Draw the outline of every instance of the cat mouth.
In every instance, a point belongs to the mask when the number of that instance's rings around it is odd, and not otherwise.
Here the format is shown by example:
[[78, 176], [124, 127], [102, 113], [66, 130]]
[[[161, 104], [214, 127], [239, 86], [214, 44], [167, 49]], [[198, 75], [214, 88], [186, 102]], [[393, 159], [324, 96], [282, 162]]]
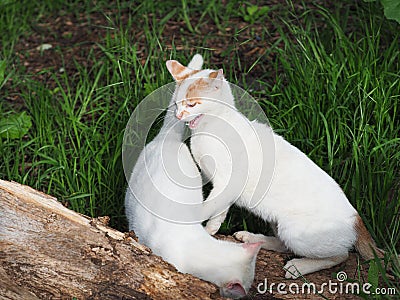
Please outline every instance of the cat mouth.
[[203, 114], [201, 114], [197, 116], [192, 120], [188, 122], [188, 125], [190, 129], [195, 129], [198, 125], [200, 121], [203, 116]]

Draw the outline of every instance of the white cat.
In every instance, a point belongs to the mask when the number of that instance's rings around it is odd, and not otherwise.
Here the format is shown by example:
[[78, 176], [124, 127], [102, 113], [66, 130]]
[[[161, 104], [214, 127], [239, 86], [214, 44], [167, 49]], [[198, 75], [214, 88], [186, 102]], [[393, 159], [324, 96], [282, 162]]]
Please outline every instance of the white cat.
[[[201, 176], [187, 146], [182, 142], [185, 125], [174, 118], [174, 109], [168, 109], [163, 125], [159, 133], [144, 149], [141, 153], [131, 175], [125, 199], [126, 213], [129, 224], [129, 229], [134, 231], [140, 242], [151, 248], [153, 252], [172, 264], [181, 272], [192, 274], [200, 278], [214, 283], [220, 287], [221, 296], [236, 298], [244, 296], [248, 291], [254, 278], [255, 262], [261, 243], [251, 243], [241, 244], [217, 240], [209, 235], [200, 223], [194, 224], [181, 224], [166, 220], [149, 211], [143, 206], [163, 205], [163, 201], [174, 200], [184, 204], [201, 204], [203, 200]], [[185, 70], [189, 73], [201, 68], [204, 59], [199, 55], [195, 55], [189, 65]], [[178, 170], [190, 179], [190, 186], [184, 186], [174, 179], [179, 178]], [[177, 163], [171, 167], [165, 168], [167, 159]], [[170, 104], [174, 105], [174, 96]]]
[[[238, 198], [236, 204], [249, 210], [274, 225], [276, 238], [247, 232], [238, 232], [234, 235], [239, 240], [247, 242], [263, 242], [262, 248], [278, 251], [290, 251], [304, 258], [290, 260], [284, 267], [286, 278], [294, 278], [339, 264], [347, 259], [349, 250], [354, 246], [366, 260], [373, 258], [375, 251], [378, 256], [382, 256], [382, 250], [377, 248], [356, 210], [352, 206], [336, 182], [298, 149], [273, 132], [269, 126], [256, 121], [250, 122], [234, 107], [234, 98], [229, 84], [224, 78], [222, 70], [215, 71], [207, 69], [185, 77], [176, 89], [176, 117], [181, 120], [187, 122], [192, 131], [191, 146], [192, 154], [202, 170], [212, 180], [213, 188], [205, 203], [216, 208], [214, 214], [206, 212], [206, 216], [215, 216], [208, 221], [206, 228], [211, 235], [216, 232], [225, 218], [227, 210], [223, 211], [218, 203], [225, 203]], [[178, 81], [182, 74], [191, 73], [177, 61], [168, 61], [169, 71]], [[235, 170], [241, 174], [236, 177], [231, 187], [240, 186], [233, 192], [227, 185], [235, 174]], [[255, 195], [260, 197], [258, 206], [253, 205]], [[256, 193], [263, 185], [266, 193]], [[269, 168], [271, 177], [262, 171]], [[236, 145], [240, 146], [242, 154], [238, 153]], [[239, 163], [243, 166], [235, 169]]]

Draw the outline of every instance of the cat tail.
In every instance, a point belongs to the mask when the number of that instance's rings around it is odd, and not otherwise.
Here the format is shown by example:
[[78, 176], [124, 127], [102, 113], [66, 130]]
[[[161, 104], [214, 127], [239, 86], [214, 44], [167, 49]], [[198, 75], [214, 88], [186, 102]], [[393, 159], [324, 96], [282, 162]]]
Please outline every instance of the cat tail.
[[[355, 224], [355, 228], [357, 233], [357, 239], [355, 243], [355, 248], [365, 260], [371, 260], [377, 257], [381, 259], [385, 256], [386, 252], [376, 246], [375, 242], [368, 231], [360, 216], [357, 215]], [[387, 267], [389, 271], [390, 269], [392, 272], [394, 268], [400, 269], [400, 255], [396, 255], [398, 256], [390, 257], [389, 263]]]
[[[357, 214], [355, 225], [355, 229], [357, 233], [357, 238], [355, 244], [356, 249], [362, 257], [366, 260], [371, 260], [377, 257], [381, 259], [385, 256], [386, 252], [376, 246], [375, 242], [370, 234], [367, 229], [360, 216]], [[389, 262], [387, 266], [387, 271], [392, 271], [395, 269], [400, 269], [400, 255], [394, 256], [396, 257], [391, 257]], [[382, 260], [382, 266], [384, 266]]]
[[204, 61], [202, 56], [199, 54], [195, 54], [192, 59], [188, 65], [188, 68], [195, 70], [201, 70], [202, 66]]
[[355, 227], [357, 238], [355, 244], [356, 249], [363, 259], [368, 260], [374, 259], [376, 255], [379, 259], [384, 257], [385, 251], [377, 247], [375, 242], [366, 227], [364, 223], [359, 215], [356, 216]]

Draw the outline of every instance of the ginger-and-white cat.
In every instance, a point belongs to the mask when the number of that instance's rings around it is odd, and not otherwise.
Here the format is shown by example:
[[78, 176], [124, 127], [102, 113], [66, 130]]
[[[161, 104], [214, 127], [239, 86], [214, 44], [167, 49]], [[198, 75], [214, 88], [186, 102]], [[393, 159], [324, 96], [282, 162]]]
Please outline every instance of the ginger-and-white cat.
[[[183, 143], [184, 125], [175, 118], [174, 111], [175, 93], [168, 110], [162, 127], [159, 133], [142, 151], [131, 174], [125, 200], [126, 213], [129, 224], [129, 229], [134, 231], [140, 242], [151, 248], [153, 252], [172, 264], [181, 272], [192, 274], [200, 278], [214, 283], [220, 287], [221, 295], [233, 298], [245, 296], [251, 286], [254, 276], [256, 256], [260, 248], [260, 243], [248, 243], [242, 244], [218, 240], [210, 236], [201, 224], [184, 224], [166, 220], [147, 209], [154, 205], [162, 205], [162, 201], [171, 199], [184, 204], [198, 204], [203, 202], [202, 181], [200, 174], [187, 146]], [[191, 71], [201, 68], [204, 59], [199, 55], [195, 55], [186, 70]], [[189, 178], [190, 186], [185, 186], [173, 178], [179, 170]], [[173, 160], [174, 166], [166, 169], [166, 162], [162, 159]]]
[[[284, 267], [286, 278], [294, 278], [339, 264], [347, 259], [349, 250], [354, 246], [365, 259], [372, 259], [375, 253], [382, 257], [382, 251], [376, 247], [362, 220], [337, 183], [303, 153], [280, 136], [274, 133], [269, 126], [256, 121], [250, 122], [237, 110], [229, 83], [225, 80], [222, 70], [206, 70], [194, 71], [186, 68], [176, 61], [167, 61], [167, 67], [173, 77], [180, 82], [176, 92], [176, 117], [187, 123], [192, 131], [191, 144], [192, 154], [202, 171], [212, 180], [213, 188], [205, 203], [216, 207], [214, 214], [206, 211], [206, 215], [212, 217], [208, 222], [206, 228], [211, 235], [217, 232], [226, 215], [227, 210], [222, 212], [219, 202], [227, 203], [237, 198], [236, 204], [249, 210], [272, 224], [276, 235], [272, 237], [246, 232], [237, 232], [234, 237], [245, 242], [263, 242], [262, 247], [270, 250], [281, 251], [291, 251], [302, 258], [291, 259]], [[258, 193], [261, 197], [259, 204], [254, 207], [254, 193], [262, 184], [266, 186], [265, 193]], [[235, 172], [245, 172], [236, 178], [233, 187], [239, 186], [240, 194], [237, 189], [226, 188]], [[263, 183], [262, 167], [270, 170]], [[236, 145], [240, 145], [247, 153], [237, 153]], [[273, 140], [269, 139], [267, 135], [273, 135]], [[242, 168], [234, 168], [241, 163]], [[241, 177], [244, 181], [238, 183]]]

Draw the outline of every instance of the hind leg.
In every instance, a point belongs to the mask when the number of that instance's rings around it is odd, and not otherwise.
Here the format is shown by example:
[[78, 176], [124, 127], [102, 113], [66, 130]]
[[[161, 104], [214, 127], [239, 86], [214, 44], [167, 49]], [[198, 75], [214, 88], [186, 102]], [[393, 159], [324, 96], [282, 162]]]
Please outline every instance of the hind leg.
[[293, 259], [287, 262], [284, 268], [286, 271], [285, 278], [290, 278], [295, 279], [301, 276], [322, 270], [330, 268], [343, 262], [348, 259], [348, 253], [338, 256], [326, 258], [319, 259], [309, 258], [305, 258]]
[[256, 243], [260, 242], [264, 243], [260, 246], [265, 249], [274, 251], [279, 252], [289, 252], [287, 248], [283, 243], [283, 242], [276, 237], [268, 236], [266, 236], [262, 234], [255, 234], [245, 231], [241, 231], [237, 232], [233, 235], [237, 240], [248, 243]]

